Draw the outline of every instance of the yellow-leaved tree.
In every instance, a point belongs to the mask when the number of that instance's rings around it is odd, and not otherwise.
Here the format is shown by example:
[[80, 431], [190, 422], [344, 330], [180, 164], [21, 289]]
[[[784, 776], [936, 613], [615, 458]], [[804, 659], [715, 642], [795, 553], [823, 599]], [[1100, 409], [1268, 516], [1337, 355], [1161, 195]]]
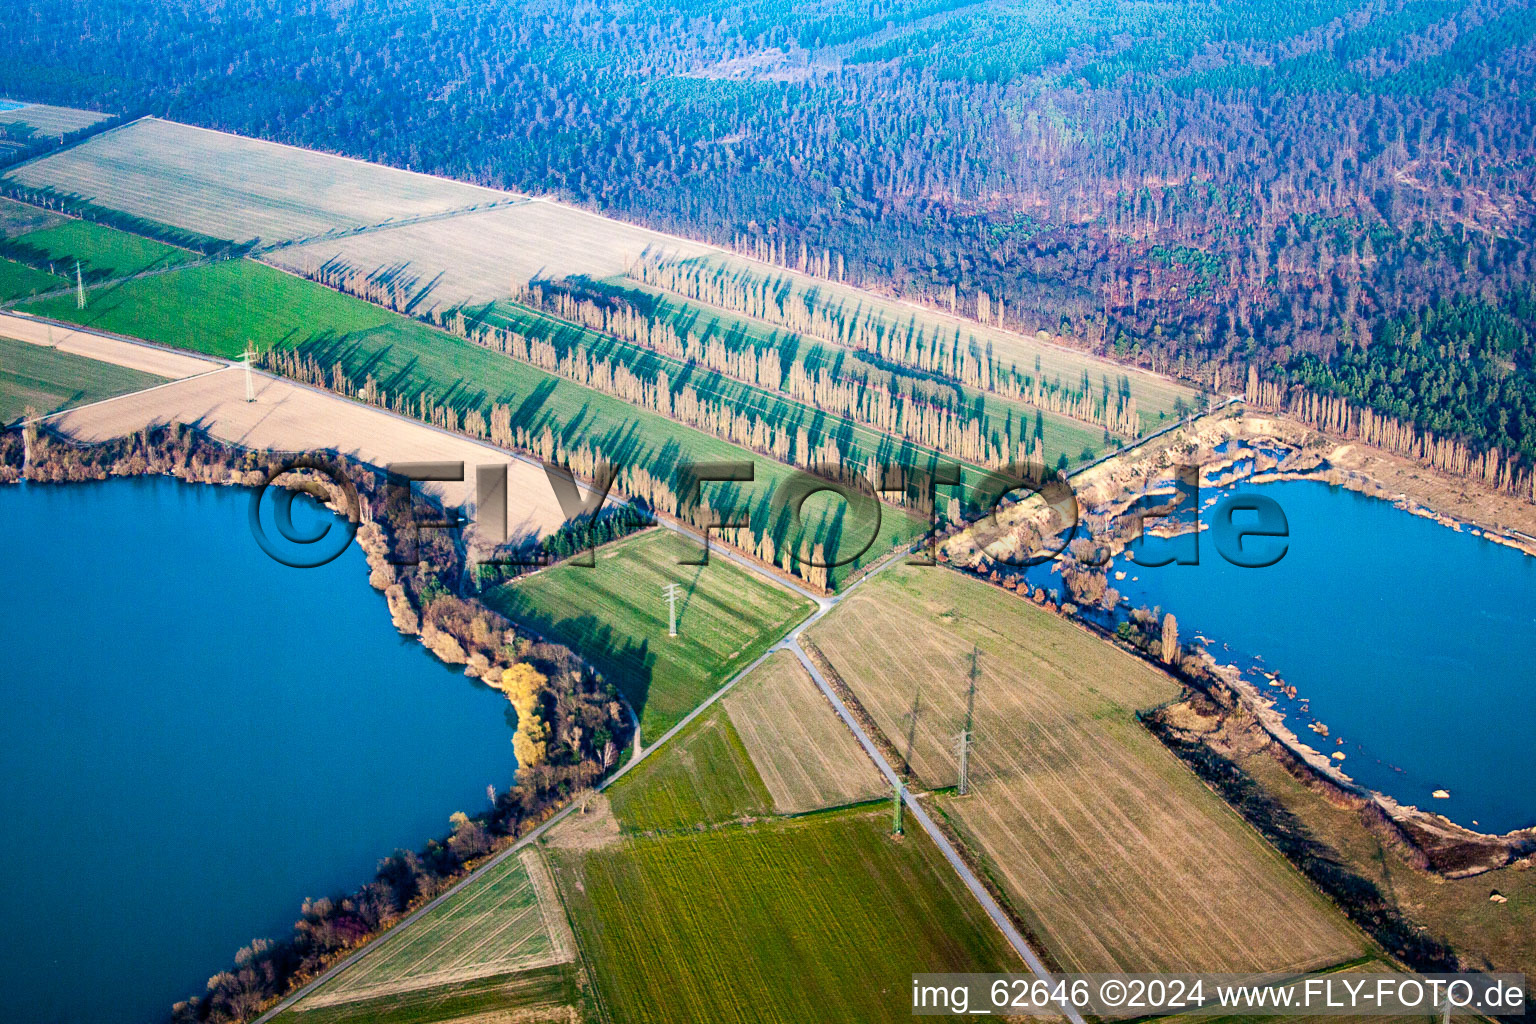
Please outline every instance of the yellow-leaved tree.
[[524, 662], [505, 669], [502, 675], [501, 688], [517, 712], [517, 728], [513, 738], [514, 752], [520, 768], [533, 767], [545, 759], [549, 729], [539, 714], [539, 698], [547, 684], [548, 678]]

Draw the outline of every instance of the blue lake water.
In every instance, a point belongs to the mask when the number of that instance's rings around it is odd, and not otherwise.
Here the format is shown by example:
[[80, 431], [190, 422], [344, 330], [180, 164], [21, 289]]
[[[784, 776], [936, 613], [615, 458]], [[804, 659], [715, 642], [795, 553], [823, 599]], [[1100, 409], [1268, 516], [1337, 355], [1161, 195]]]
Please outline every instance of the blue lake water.
[[82, 485], [0, 487], [0, 561], [6, 604], [0, 615], [0, 823], [0, 984], [6, 1021], [107, 1023], [161, 1021], [174, 1001], [193, 995], [253, 937], [285, 935], [304, 898], [340, 894], [369, 880], [380, 857], [447, 832], [450, 813], [485, 809], [487, 785], [508, 786], [515, 770], [507, 703], [497, 693], [450, 670], [396, 633], [356, 546], [322, 569], [291, 569], [269, 559], [249, 536], [249, 491], [152, 478]]
[[[1111, 567], [1111, 584], [1135, 605], [1174, 612], [1184, 642], [1202, 633], [1217, 661], [1240, 666], [1260, 690], [1279, 702], [1296, 734], [1326, 754], [1345, 753], [1341, 768], [1362, 784], [1483, 831], [1500, 832], [1536, 824], [1536, 732], [1536, 558], [1397, 509], [1390, 503], [1317, 482], [1295, 481], [1232, 488], [1275, 498], [1286, 514], [1290, 532], [1288, 552], [1270, 568], [1238, 568], [1219, 556], [1208, 532], [1200, 536], [1199, 565], [1148, 567], [1120, 556]], [[1139, 558], [1162, 558], [1178, 542], [1149, 538], [1130, 546]], [[1262, 673], [1273, 672], [1298, 689], [1298, 700], [1287, 699]], [[1314, 719], [1329, 726], [1326, 739], [1306, 728]], [[1450, 792], [1450, 800], [1432, 798], [1438, 788]], [[1206, 489], [1201, 504], [1217, 495]]]

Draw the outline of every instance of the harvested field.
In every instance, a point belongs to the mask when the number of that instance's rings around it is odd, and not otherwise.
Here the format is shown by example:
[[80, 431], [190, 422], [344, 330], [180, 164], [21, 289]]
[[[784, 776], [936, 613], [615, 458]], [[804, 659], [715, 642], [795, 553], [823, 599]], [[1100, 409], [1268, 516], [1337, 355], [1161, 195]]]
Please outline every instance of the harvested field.
[[[61, 134], [68, 134], [102, 121], [112, 115], [95, 111], [23, 102], [5, 109], [0, 109], [0, 125], [12, 131], [25, 127], [33, 128], [38, 135], [56, 138]], [[0, 101], [0, 106], [8, 105], [17, 101]]]
[[24, 186], [55, 191], [162, 224], [223, 240], [275, 242], [514, 199], [511, 195], [455, 181], [152, 118], [143, 118], [13, 171], [7, 178]]
[[410, 990], [363, 1000], [313, 1006], [306, 1000], [276, 1017], [273, 1024], [580, 1024], [585, 1018], [577, 1008], [582, 998], [577, 979], [578, 971], [572, 963], [450, 984], [428, 989]]
[[529, 849], [506, 859], [427, 914], [381, 939], [365, 956], [301, 1002], [305, 1010], [431, 989], [569, 962], [575, 956], [574, 942], [545, 864], [538, 850]]
[[969, 797], [940, 797], [937, 804], [1057, 963], [1072, 971], [1236, 971], [1316, 968], [1361, 956], [1368, 942], [1279, 855], [1136, 721], [1134, 711], [1174, 697], [1179, 689], [1168, 677], [1058, 617], [974, 579], [938, 568], [899, 568], [863, 587], [808, 633], [923, 786], [949, 786], [957, 780], [956, 739], [965, 721], [972, 649], [979, 653]]
[[514, 288], [535, 279], [582, 275], [600, 279], [622, 274], [646, 250], [667, 255], [692, 256], [716, 250], [551, 201], [533, 200], [518, 205], [279, 249], [265, 259], [302, 274], [333, 261], [365, 274], [380, 274], [402, 282], [411, 294], [419, 296], [415, 309], [420, 312], [486, 303], [512, 295]]
[[723, 1024], [852, 1021], [868, 1024], [911, 1020], [911, 974], [917, 971], [1011, 971], [1023, 967], [924, 834], [892, 839], [886, 813], [839, 813], [664, 837], [635, 839], [595, 852], [552, 851], [557, 876], [577, 935], [610, 1019], [631, 1024]]
[[[60, 415], [49, 421], [53, 429], [78, 441], [97, 441], [126, 435], [149, 425], [178, 422], [199, 428], [215, 438], [253, 449], [301, 452], [329, 449], [381, 467], [393, 462], [448, 461], [475, 465], [501, 463], [508, 465], [509, 536], [547, 535], [561, 525], [564, 517], [544, 471], [492, 447], [354, 402], [257, 372], [255, 403], [244, 401], [244, 374], [237, 366]], [[455, 507], [473, 499], [474, 473], [466, 469], [467, 481], [422, 483], [415, 486]]]
[[[1453, 947], [1466, 969], [1518, 972], [1536, 978], [1536, 869], [1509, 866], [1467, 878], [1448, 879], [1428, 873], [1407, 861], [1400, 848], [1387, 842], [1365, 825], [1357, 809], [1336, 806], [1293, 776], [1266, 750], [1241, 755], [1237, 764], [1300, 820], [1305, 829], [1351, 871], [1378, 887], [1408, 919], [1426, 928], [1433, 937]], [[1506, 904], [1489, 900], [1493, 891], [1505, 896]]]
[[607, 789], [607, 797], [625, 832], [643, 832], [690, 828], [769, 812], [772, 801], [728, 717], [717, 704], [656, 753]]
[[888, 787], [872, 763], [793, 654], [777, 652], [726, 695], [722, 703], [778, 812], [789, 814], [854, 803], [887, 795]]
[[29, 344], [0, 336], [0, 424], [8, 423], [23, 416], [29, 407], [42, 414], [146, 388], [162, 382], [162, 378], [101, 362], [57, 349]]
[[223, 364], [200, 356], [170, 351], [93, 333], [64, 325], [49, 324], [31, 317], [0, 312], [0, 337], [6, 338], [139, 371], [168, 379], [178, 379], [214, 370]]
[[[716, 555], [706, 566], [679, 564], [680, 559], [697, 556], [699, 546], [664, 530], [653, 530], [610, 544], [597, 552], [595, 568], [568, 563], [541, 571], [487, 593], [486, 600], [493, 608], [549, 638], [577, 650], [622, 689], [641, 718], [643, 738], [656, 739], [813, 610], [810, 600], [770, 583]], [[661, 588], [678, 583], [678, 637], [669, 637], [669, 610]]]

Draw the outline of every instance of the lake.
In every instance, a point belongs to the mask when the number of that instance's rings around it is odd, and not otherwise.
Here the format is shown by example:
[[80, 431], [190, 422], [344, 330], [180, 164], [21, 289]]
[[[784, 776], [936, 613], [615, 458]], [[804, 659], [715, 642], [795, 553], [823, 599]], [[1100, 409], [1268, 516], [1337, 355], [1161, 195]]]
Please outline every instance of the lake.
[[393, 629], [383, 597], [368, 586], [365, 559], [355, 544], [324, 568], [297, 570], [268, 559], [250, 536], [248, 490], [148, 478], [79, 485], [0, 487], [0, 536], [6, 599], [0, 630], [7, 665], [0, 675], [0, 819], [6, 823], [0, 858], [0, 983], [7, 1021], [108, 1023], [162, 1021], [175, 1001], [194, 995], [254, 937], [285, 935], [305, 898], [336, 895], [370, 881], [379, 858], [447, 833], [450, 813], [487, 808], [486, 786], [507, 787], [514, 772], [508, 704], [498, 693], [445, 667]]
[[[1220, 558], [1207, 532], [1200, 537], [1200, 564], [1146, 567], [1120, 556], [1110, 568], [1111, 582], [1134, 606], [1160, 607], [1175, 614], [1185, 643], [1202, 634], [1217, 661], [1237, 665], [1260, 690], [1277, 701], [1297, 735], [1326, 754], [1343, 753], [1342, 770], [1371, 788], [1488, 833], [1536, 825], [1536, 703], [1530, 692], [1536, 661], [1536, 559], [1342, 488], [1308, 480], [1228, 488], [1277, 500], [1290, 523], [1289, 549], [1280, 563], [1268, 568], [1239, 568]], [[1171, 542], [1149, 537], [1130, 546], [1139, 558], [1161, 558]], [[1288, 699], [1264, 674], [1271, 671], [1298, 690], [1297, 700]], [[1313, 720], [1327, 724], [1326, 739], [1306, 728]], [[1217, 495], [1207, 488], [1201, 505]], [[1433, 798], [1443, 788], [1451, 798]]]

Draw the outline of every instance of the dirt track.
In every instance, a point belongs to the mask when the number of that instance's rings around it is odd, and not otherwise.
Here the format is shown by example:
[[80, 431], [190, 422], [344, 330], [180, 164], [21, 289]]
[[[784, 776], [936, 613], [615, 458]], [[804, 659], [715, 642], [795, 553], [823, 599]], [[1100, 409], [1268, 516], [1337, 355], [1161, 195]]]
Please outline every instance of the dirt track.
[[55, 348], [60, 351], [173, 379], [179, 379], [209, 372], [225, 364], [221, 361], [131, 342], [21, 315], [0, 312], [0, 336], [31, 344]]

